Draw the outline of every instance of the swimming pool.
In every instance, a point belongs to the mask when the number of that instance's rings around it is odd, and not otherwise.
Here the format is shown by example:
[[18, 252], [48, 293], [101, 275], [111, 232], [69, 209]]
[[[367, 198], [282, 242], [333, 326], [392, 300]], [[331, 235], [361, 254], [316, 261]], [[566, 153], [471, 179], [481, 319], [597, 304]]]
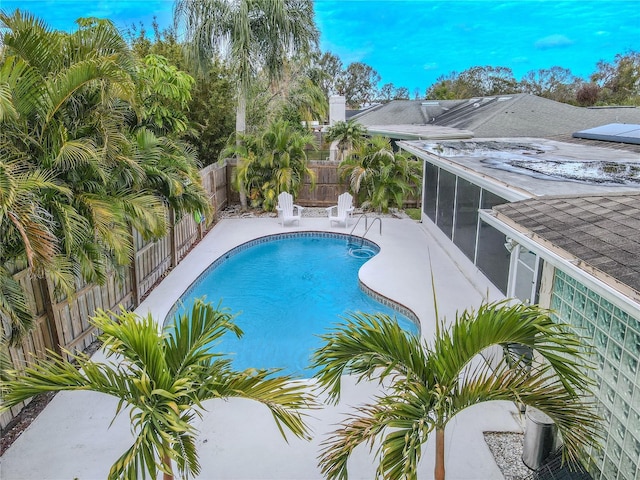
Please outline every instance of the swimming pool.
[[348, 235], [319, 232], [298, 232], [265, 237], [240, 245], [214, 262], [185, 292], [172, 312], [189, 310], [195, 298], [204, 297], [215, 306], [219, 304], [237, 315], [236, 322], [245, 334], [240, 340], [229, 334], [215, 347], [216, 352], [232, 354], [234, 368], [282, 368], [284, 372], [305, 377], [314, 374], [307, 368], [310, 353], [321, 345], [318, 336], [334, 326], [350, 311], [360, 311], [370, 313], [382, 312], [396, 317], [401, 326], [408, 331], [418, 333], [418, 328], [411, 312], [405, 310], [401, 313], [391, 307], [391, 302], [379, 297], [386, 305], [366, 294], [359, 286], [358, 269], [380, 249], [373, 243], [366, 240], [360, 249], [360, 239], [355, 249], [347, 245]]

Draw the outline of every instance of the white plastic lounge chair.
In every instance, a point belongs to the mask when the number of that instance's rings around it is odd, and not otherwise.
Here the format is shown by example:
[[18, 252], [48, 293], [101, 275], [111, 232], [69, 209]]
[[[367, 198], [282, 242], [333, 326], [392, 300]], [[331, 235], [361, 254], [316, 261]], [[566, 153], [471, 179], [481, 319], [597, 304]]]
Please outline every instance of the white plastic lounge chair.
[[276, 208], [283, 227], [288, 223], [292, 223], [297, 222], [299, 226], [302, 212], [304, 208], [293, 203], [293, 198], [291, 194], [287, 192], [283, 192], [278, 195], [278, 204]]
[[354, 208], [352, 204], [353, 200], [352, 195], [347, 192], [345, 192], [338, 197], [338, 205], [326, 208], [331, 226], [335, 223], [344, 225], [346, 229], [348, 226], [348, 222], [351, 217]]

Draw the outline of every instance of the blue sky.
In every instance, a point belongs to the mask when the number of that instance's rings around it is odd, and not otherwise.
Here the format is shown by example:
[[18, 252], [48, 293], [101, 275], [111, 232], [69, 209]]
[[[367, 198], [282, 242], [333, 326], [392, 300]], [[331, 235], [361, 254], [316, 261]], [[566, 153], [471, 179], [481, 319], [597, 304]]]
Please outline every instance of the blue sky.
[[[486, 0], [315, 0], [316, 21], [321, 33], [321, 50], [333, 52], [341, 58], [345, 66], [351, 62], [360, 61], [372, 66], [383, 77], [381, 82], [423, 91], [439, 77], [453, 71], [460, 72], [472, 66], [501, 66], [511, 68], [518, 80], [528, 71], [560, 66], [570, 69], [573, 74], [586, 78], [594, 71], [599, 60], [611, 62], [616, 54], [640, 49], [640, 9], [636, 0], [526, 0], [508, 1]], [[142, 21], [149, 30], [155, 15], [162, 27], [172, 22], [173, 0], [0, 0], [0, 9], [9, 12], [18, 7], [29, 11], [42, 18], [53, 28], [72, 30], [75, 18], [82, 16], [108, 17], [123, 28]]]

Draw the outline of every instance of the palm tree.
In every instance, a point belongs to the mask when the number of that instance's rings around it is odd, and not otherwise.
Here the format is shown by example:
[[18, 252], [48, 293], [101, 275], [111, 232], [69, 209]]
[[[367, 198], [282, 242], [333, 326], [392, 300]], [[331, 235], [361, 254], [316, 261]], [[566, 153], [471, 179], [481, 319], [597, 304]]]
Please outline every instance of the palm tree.
[[63, 197], [55, 189], [41, 190], [40, 201], [52, 220], [61, 253], [71, 259], [88, 280], [105, 278], [105, 268], [111, 263], [120, 263], [130, 256], [129, 228], [125, 222], [130, 218], [145, 232], [157, 233], [163, 230], [165, 210], [160, 200], [140, 188], [137, 196], [117, 182], [122, 178], [145, 184], [140, 168], [131, 157], [133, 145], [124, 130], [131, 112], [130, 106], [133, 101], [135, 65], [126, 44], [112, 24], [106, 21], [80, 21], [80, 28], [71, 34], [52, 31], [34, 17], [17, 11], [11, 16], [0, 14], [0, 22], [7, 28], [3, 38], [5, 47], [1, 71], [8, 87], [10, 101], [14, 112], [10, 120], [4, 123], [0, 135], [2, 143], [11, 146], [6, 151], [10, 159], [28, 170], [40, 170], [69, 192]]
[[[79, 19], [77, 32], [69, 33], [53, 31], [34, 17], [16, 10], [11, 16], [0, 12], [3, 48], [0, 54], [0, 158], [5, 174], [21, 185], [33, 185], [33, 179], [41, 178], [36, 191], [29, 195], [36, 200], [30, 203], [12, 194], [2, 198], [3, 216], [0, 221], [9, 228], [16, 255], [24, 257], [33, 269], [32, 260], [49, 259], [45, 274], [57, 286], [73, 285], [75, 278], [102, 283], [112, 271], [121, 272], [129, 264], [133, 249], [131, 227], [135, 227], [145, 238], [159, 237], [167, 232], [167, 207], [172, 206], [179, 212], [208, 212], [208, 200], [201, 186], [193, 151], [175, 139], [157, 137], [138, 125], [145, 117], [145, 99], [150, 96], [147, 107], [159, 103], [153, 89], [163, 89], [166, 84], [143, 83], [145, 75], [138, 76], [140, 70], [127, 44], [113, 24], [107, 20]], [[181, 81], [173, 90], [190, 87], [189, 81]], [[29, 235], [28, 225], [41, 230], [37, 235]], [[10, 211], [23, 204], [22, 216]], [[164, 78], [176, 73], [173, 69], [164, 69]], [[46, 283], [42, 267], [36, 275]], [[20, 188], [12, 187], [6, 192], [19, 192]], [[154, 72], [147, 65], [147, 77]], [[151, 109], [150, 113], [159, 118], [158, 112]], [[162, 132], [170, 130], [165, 122]], [[38, 246], [45, 248], [47, 252], [36, 250]], [[35, 218], [36, 222], [24, 223]]]
[[278, 80], [283, 72], [285, 60], [299, 54], [305, 55], [318, 43], [318, 33], [314, 19], [313, 2], [309, 0], [241, 0], [232, 2], [224, 0], [176, 0], [176, 20], [184, 19], [187, 38], [192, 44], [196, 59], [211, 59], [216, 53], [226, 58], [236, 77], [238, 96], [236, 130], [240, 134], [246, 130], [245, 119], [246, 95], [250, 85], [260, 71], [265, 73], [272, 82]]
[[166, 480], [173, 478], [173, 463], [182, 475], [197, 475], [200, 470], [195, 444], [196, 430], [191, 423], [195, 416], [201, 416], [205, 400], [239, 397], [259, 401], [268, 407], [284, 437], [283, 426], [298, 437], [309, 438], [302, 410], [314, 407], [314, 402], [306, 392], [304, 384], [292, 381], [291, 377], [277, 375], [277, 370], [257, 370], [233, 371], [229, 359], [211, 351], [211, 346], [224, 335], [230, 332], [238, 336], [243, 335], [228, 312], [214, 309], [211, 305], [198, 300], [194, 304], [190, 314], [177, 315], [162, 333], [150, 315], [143, 318], [129, 312], [122, 312], [112, 320], [110, 312], [101, 312], [91, 321], [103, 332], [100, 337], [108, 361], [98, 363], [81, 354], [73, 356], [74, 365], [54, 354], [52, 359], [27, 369], [22, 373], [10, 372], [11, 378], [2, 384], [4, 410], [40, 393], [67, 390], [88, 390], [107, 394], [120, 399], [116, 415], [126, 406], [131, 408], [132, 428], [136, 435], [133, 445], [115, 462], [110, 471], [109, 478], [156, 478], [160, 470]]
[[[339, 400], [341, 375], [353, 373], [359, 380], [375, 378], [388, 383], [388, 389], [371, 404], [359, 407], [358, 413], [344, 421], [341, 428], [325, 443], [320, 462], [322, 472], [329, 478], [347, 478], [347, 461], [355, 446], [381, 438], [378, 474], [385, 478], [417, 478], [417, 468], [421, 455], [421, 446], [434, 431], [436, 436], [435, 480], [445, 479], [444, 433], [446, 425], [457, 413], [477, 403], [498, 400], [513, 400], [539, 409], [554, 420], [563, 438], [565, 459], [572, 461], [585, 460], [586, 447], [598, 438], [598, 419], [594, 412], [585, 368], [586, 356], [578, 338], [563, 325], [555, 324], [547, 312], [534, 305], [508, 305], [504, 302], [484, 304], [476, 311], [464, 311], [448, 330], [436, 323], [436, 339], [431, 343], [403, 331], [395, 321], [384, 315], [354, 314], [332, 332], [323, 336], [325, 344], [313, 354], [313, 366], [320, 369], [315, 377], [333, 402]], [[512, 353], [513, 343], [530, 348], [537, 357], [532, 365], [525, 355], [515, 361], [510, 354], [496, 359], [497, 365], [492, 366], [481, 355], [487, 348], [497, 345]]]
[[365, 127], [354, 120], [349, 120], [345, 122], [339, 121], [330, 127], [325, 137], [327, 141], [333, 142], [337, 140], [338, 144], [339, 156], [338, 160], [341, 161], [345, 160], [346, 155], [354, 149], [360, 146], [363, 142], [367, 131]]
[[[176, 0], [175, 16], [177, 21], [184, 20], [187, 39], [191, 42], [195, 58], [200, 61], [212, 59], [216, 55], [225, 58], [236, 79], [237, 92], [236, 129], [237, 142], [241, 142], [241, 136], [246, 130], [246, 108], [248, 91], [259, 73], [265, 74], [271, 83], [277, 81], [282, 74], [286, 59], [298, 54], [305, 55], [317, 44], [319, 35], [314, 20], [313, 2], [309, 0], [240, 0], [231, 2], [226, 0]], [[243, 210], [247, 206], [246, 191], [240, 189], [240, 199]]]
[[422, 164], [403, 152], [394, 152], [389, 139], [381, 136], [375, 136], [369, 139], [359, 142], [356, 149], [340, 164], [339, 169], [340, 174], [343, 179], [348, 179], [350, 188], [361, 204], [365, 208], [379, 209], [385, 212], [392, 206], [402, 208], [406, 197], [417, 195], [421, 182]]
[[286, 94], [279, 109], [281, 117], [293, 123], [295, 122], [299, 124], [303, 121], [309, 124], [315, 120], [322, 120], [326, 118], [328, 114], [328, 101], [320, 87], [316, 86], [308, 77], [298, 78], [298, 81]]
[[[12, 276], [25, 263], [32, 274], [41, 276], [50, 270], [54, 274], [59, 252], [58, 244], [50, 217], [41, 204], [40, 195], [44, 189], [55, 190], [60, 196], [67, 193], [65, 189], [57, 185], [41, 171], [28, 171], [25, 165], [10, 159], [6, 161], [0, 156], [0, 315], [9, 322], [0, 326], [0, 338], [15, 346], [25, 333], [30, 330], [33, 318], [20, 284]], [[10, 327], [8, 332], [3, 331], [5, 326]]]
[[260, 135], [243, 135], [241, 144], [231, 144], [221, 155], [235, 154], [238, 158], [238, 164], [234, 170], [233, 177], [236, 189], [247, 191], [254, 207], [262, 206], [266, 211], [273, 211], [278, 196], [284, 190], [296, 196], [303, 183], [305, 176], [310, 176], [313, 188], [315, 180], [315, 173], [307, 167], [307, 160], [306, 147], [313, 144], [315, 140], [313, 136], [307, 133], [303, 133], [287, 122], [278, 120], [271, 123], [267, 129]]

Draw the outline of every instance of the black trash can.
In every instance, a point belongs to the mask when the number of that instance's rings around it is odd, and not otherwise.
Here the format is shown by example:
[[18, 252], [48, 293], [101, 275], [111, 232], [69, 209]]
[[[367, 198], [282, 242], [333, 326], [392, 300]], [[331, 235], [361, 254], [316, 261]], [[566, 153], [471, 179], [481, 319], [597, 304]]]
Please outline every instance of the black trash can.
[[533, 470], [537, 470], [549, 456], [557, 450], [561, 443], [558, 436], [557, 427], [553, 421], [549, 416], [537, 409], [528, 406], [526, 416], [527, 417], [522, 458], [523, 463], [529, 468]]

